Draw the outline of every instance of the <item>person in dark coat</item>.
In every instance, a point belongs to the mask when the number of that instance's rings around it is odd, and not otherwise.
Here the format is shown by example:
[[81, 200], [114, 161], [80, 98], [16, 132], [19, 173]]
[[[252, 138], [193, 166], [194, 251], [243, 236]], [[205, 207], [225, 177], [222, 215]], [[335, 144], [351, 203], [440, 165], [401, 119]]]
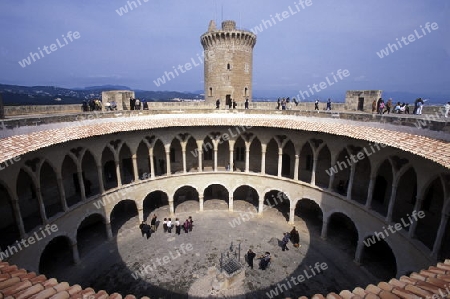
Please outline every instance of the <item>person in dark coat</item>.
[[247, 253], [247, 262], [251, 269], [253, 269], [253, 261], [256, 255], [250, 248]]
[[294, 226], [290, 233], [290, 239], [294, 246], [294, 247], [298, 247], [300, 246], [299, 243], [300, 239], [299, 241], [299, 234], [295, 227]]
[[186, 220], [183, 225], [183, 226], [185, 233], [188, 233], [189, 229], [189, 225], [190, 225], [189, 219], [186, 219]]

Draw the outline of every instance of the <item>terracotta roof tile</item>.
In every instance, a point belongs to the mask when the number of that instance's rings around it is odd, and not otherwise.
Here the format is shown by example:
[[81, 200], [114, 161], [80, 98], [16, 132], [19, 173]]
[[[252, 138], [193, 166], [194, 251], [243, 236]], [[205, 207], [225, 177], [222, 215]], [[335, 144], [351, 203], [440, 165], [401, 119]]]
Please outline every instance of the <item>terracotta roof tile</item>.
[[49, 298], [52, 299], [66, 299], [70, 298], [70, 294], [66, 291], [61, 291], [63, 292], [60, 292], [56, 294]]
[[354, 294], [348, 290], [344, 290], [339, 293], [339, 294], [342, 298], [346, 299], [350, 299], [354, 297], [356, 295]]
[[40, 284], [36, 284], [14, 295], [14, 298], [17, 299], [23, 299], [31, 297], [31, 296], [40, 292], [44, 290], [44, 287]]
[[30, 297], [29, 299], [46, 299], [51, 297], [56, 294], [56, 291], [52, 288], [47, 288]]
[[331, 293], [329, 293], [326, 297], [326, 299], [342, 299], [342, 297], [337, 294], [333, 292]]

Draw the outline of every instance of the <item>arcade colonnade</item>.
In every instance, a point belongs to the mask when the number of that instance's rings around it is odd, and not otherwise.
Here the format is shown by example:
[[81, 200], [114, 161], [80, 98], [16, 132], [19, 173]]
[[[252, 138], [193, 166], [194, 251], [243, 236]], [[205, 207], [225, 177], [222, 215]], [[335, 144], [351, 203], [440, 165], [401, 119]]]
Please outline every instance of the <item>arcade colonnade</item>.
[[[177, 203], [198, 192], [198, 210], [203, 211], [205, 198], [211, 195], [211, 188], [223, 188], [219, 197], [227, 201], [229, 210], [234, 211], [234, 200], [246, 200], [238, 188], [244, 186], [258, 198], [254, 208], [263, 217], [265, 204], [270, 204], [267, 197], [271, 190], [283, 195], [278, 198], [288, 199], [289, 222], [293, 224], [297, 202], [307, 197], [319, 205], [323, 214], [322, 237], [327, 237], [328, 221], [334, 210], [348, 216], [355, 224], [359, 234], [355, 260], [360, 260], [365, 238], [389, 224], [399, 222], [414, 211], [424, 210], [426, 217], [414, 222], [391, 240], [406, 238], [419, 252], [418, 264], [425, 268], [424, 261], [434, 260], [449, 252], [443, 241], [449, 237], [449, 173], [447, 169], [425, 159], [400, 150], [350, 138], [321, 133], [271, 128], [243, 127], [192, 127], [187, 128], [170, 128], [121, 133], [73, 141], [27, 154], [18, 162], [8, 167], [7, 171], [0, 172], [0, 204], [3, 219], [0, 233], [6, 236], [2, 241], [2, 248], [30, 235], [41, 226], [50, 223], [59, 223], [70, 240], [76, 262], [78, 258], [76, 233], [82, 220], [93, 214], [101, 214], [107, 237], [112, 238], [110, 214], [116, 204], [127, 199], [134, 200], [140, 219], [144, 218], [144, 202], [147, 196], [158, 189], [164, 193], [172, 214], [176, 214]], [[364, 158], [352, 163], [351, 157], [364, 152]], [[391, 247], [394, 253], [405, 246], [399, 243]], [[100, 204], [103, 208], [91, 209], [94, 203]], [[373, 225], [366, 224], [366, 218], [372, 219]], [[406, 270], [407, 262], [397, 269]], [[237, 180], [246, 184], [231, 184]], [[189, 186], [195, 191], [186, 193]], [[77, 221], [66, 221], [73, 216]], [[13, 257], [20, 260], [20, 253]], [[398, 261], [402, 254], [395, 254]], [[314, 192], [314, 196], [307, 196], [309, 192]], [[324, 198], [332, 198], [324, 202]]]

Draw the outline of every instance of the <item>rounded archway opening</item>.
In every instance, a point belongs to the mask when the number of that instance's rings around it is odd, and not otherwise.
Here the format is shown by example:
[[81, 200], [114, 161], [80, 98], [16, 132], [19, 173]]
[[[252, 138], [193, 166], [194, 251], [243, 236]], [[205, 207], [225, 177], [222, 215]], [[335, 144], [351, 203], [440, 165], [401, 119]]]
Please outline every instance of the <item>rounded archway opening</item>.
[[286, 194], [283, 192], [279, 190], [272, 190], [268, 192], [267, 192], [264, 197], [264, 204], [263, 208], [264, 210], [264, 214], [269, 213], [281, 213], [284, 218], [288, 221], [289, 221], [290, 206], [290, 201]]
[[212, 184], [207, 187], [204, 192], [204, 210], [226, 210], [228, 209], [229, 197], [229, 193], [227, 189], [222, 185], [218, 184]]
[[256, 213], [259, 205], [259, 195], [255, 189], [247, 185], [244, 185], [237, 188], [233, 193], [233, 211], [250, 211]]
[[166, 193], [158, 190], [159, 191], [154, 191], [148, 194], [145, 198], [143, 202], [143, 220], [146, 222], [151, 215], [154, 210], [159, 209], [160, 209], [164, 207], [167, 211], [169, 210], [168, 203], [169, 205], [168, 198], [168, 197]]
[[113, 236], [117, 236], [120, 232], [127, 229], [131, 229], [136, 227], [139, 225], [138, 212], [136, 204], [133, 200], [123, 200], [116, 204], [111, 212], [110, 217], [111, 227]]
[[323, 213], [319, 205], [315, 201], [305, 198], [298, 200], [295, 209], [295, 215], [300, 219], [295, 219], [296, 221], [300, 221], [305, 223], [308, 228], [310, 232], [314, 232], [315, 235], [320, 235], [322, 229], [323, 219]]
[[197, 211], [199, 210], [199, 195], [197, 191], [194, 187], [188, 186], [183, 186], [176, 191], [174, 195], [174, 208], [176, 213], [182, 212]]
[[72, 245], [68, 237], [64, 236], [60, 236], [53, 239], [48, 243], [40, 257], [39, 266], [39, 273], [47, 276], [48, 277], [60, 277], [63, 272], [67, 271], [67, 268], [71, 266], [74, 262], [73, 257]]
[[80, 257], [84, 256], [107, 240], [106, 227], [104, 217], [99, 214], [92, 214], [83, 220], [79, 226], [77, 230], [77, 241], [78, 249]]
[[[363, 251], [361, 259], [361, 265], [365, 268], [380, 281], [388, 281], [392, 278], [396, 276], [397, 272], [396, 258], [390, 247], [385, 240], [379, 240], [374, 236], [368, 236], [364, 241], [365, 245]], [[372, 243], [370, 241], [376, 241]]]
[[346, 215], [339, 212], [335, 212], [329, 217], [328, 224], [327, 241], [333, 244], [335, 248], [343, 252], [352, 257], [356, 256], [355, 255], [358, 239], [358, 231], [353, 221]]
[[3, 249], [12, 244], [16, 241], [20, 239], [20, 233], [17, 225], [10, 195], [6, 188], [0, 183], [0, 216], [2, 220], [0, 223], [0, 236], [1, 234], [0, 243], [0, 247]]

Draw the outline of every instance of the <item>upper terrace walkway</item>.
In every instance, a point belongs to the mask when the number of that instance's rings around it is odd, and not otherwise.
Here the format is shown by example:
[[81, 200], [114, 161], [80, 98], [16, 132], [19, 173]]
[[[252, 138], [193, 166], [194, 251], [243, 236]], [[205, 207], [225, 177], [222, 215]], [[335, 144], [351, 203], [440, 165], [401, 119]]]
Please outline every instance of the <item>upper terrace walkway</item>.
[[0, 130], [0, 162], [48, 146], [73, 140], [121, 132], [167, 127], [214, 126], [228, 127], [241, 126], [252, 126], [282, 128], [298, 130], [313, 131], [381, 143], [427, 158], [450, 169], [450, 123], [443, 118], [437, 119], [437, 115], [431, 114], [421, 116], [413, 115], [375, 115], [363, 113], [339, 111], [289, 110], [245, 110], [185, 109], [177, 108], [158, 110], [70, 113], [47, 115], [29, 115], [2, 120]]

